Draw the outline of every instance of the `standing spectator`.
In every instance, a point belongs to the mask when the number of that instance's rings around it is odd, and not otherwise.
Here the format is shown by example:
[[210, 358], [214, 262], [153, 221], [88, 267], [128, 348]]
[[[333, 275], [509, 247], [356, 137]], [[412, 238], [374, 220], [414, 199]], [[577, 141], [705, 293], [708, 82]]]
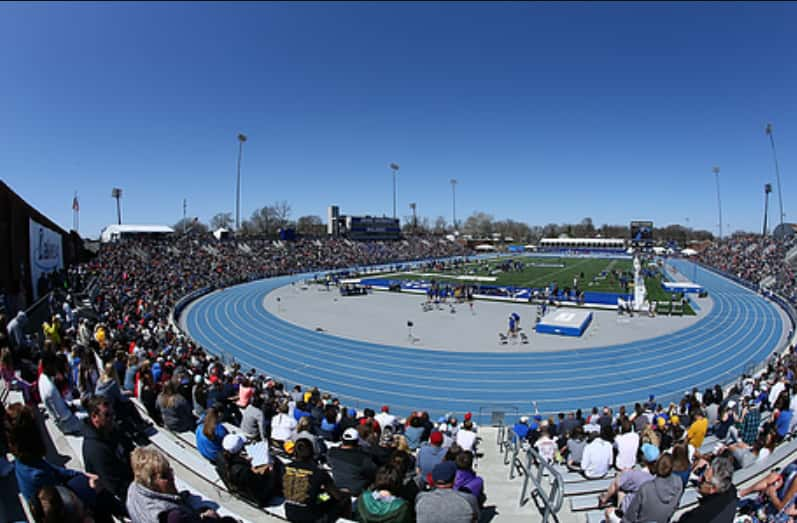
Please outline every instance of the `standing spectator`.
[[266, 421], [262, 408], [263, 404], [262, 398], [259, 394], [255, 394], [251, 399], [246, 407], [243, 411], [241, 422], [241, 430], [248, 439], [255, 440], [268, 441]]

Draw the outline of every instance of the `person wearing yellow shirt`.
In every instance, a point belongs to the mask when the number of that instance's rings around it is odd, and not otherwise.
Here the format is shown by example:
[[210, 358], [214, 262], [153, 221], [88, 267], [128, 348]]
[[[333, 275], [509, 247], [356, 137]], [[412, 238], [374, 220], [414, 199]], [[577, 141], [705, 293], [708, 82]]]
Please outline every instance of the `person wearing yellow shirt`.
[[706, 434], [708, 426], [708, 421], [699, 409], [694, 412], [694, 419], [687, 432], [687, 442], [698, 450], [702, 444]]
[[44, 334], [47, 339], [51, 340], [56, 347], [60, 346], [61, 341], [60, 330], [60, 323], [57, 315], [53, 315], [51, 323], [43, 322], [42, 326]]

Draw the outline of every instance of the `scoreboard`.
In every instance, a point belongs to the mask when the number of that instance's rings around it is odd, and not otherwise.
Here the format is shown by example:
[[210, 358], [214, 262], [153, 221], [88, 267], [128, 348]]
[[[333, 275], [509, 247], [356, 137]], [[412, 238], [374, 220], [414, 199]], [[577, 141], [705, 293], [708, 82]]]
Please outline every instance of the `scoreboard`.
[[398, 239], [400, 236], [400, 228], [399, 219], [383, 217], [359, 216], [346, 216], [346, 232], [349, 238], [356, 240], [381, 240]]
[[633, 246], [653, 246], [653, 221], [632, 221], [630, 224], [630, 239]]

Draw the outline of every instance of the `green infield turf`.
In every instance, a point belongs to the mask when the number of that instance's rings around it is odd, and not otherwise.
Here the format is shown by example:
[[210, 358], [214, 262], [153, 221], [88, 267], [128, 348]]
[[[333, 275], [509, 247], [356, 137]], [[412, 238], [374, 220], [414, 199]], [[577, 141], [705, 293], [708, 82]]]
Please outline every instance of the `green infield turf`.
[[630, 260], [592, 258], [539, 258], [522, 256], [520, 257], [483, 260], [444, 270], [425, 269], [390, 275], [391, 278], [400, 279], [423, 280], [435, 279], [442, 281], [491, 285], [539, 288], [545, 287], [555, 282], [561, 288], [572, 288], [577, 278], [579, 288], [586, 291], [623, 293], [619, 278], [624, 273], [628, 282], [633, 282], [632, 264]]

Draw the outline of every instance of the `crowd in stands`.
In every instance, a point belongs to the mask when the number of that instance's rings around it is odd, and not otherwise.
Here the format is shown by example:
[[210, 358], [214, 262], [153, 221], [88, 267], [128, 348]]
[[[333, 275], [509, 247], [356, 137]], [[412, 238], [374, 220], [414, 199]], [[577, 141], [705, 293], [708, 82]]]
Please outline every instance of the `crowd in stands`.
[[[103, 246], [97, 258], [74, 272], [82, 283], [93, 276], [97, 286], [90, 313], [76, 314], [72, 295], [52, 294], [49, 320], [41, 326], [42, 343], [32, 343], [19, 333], [25, 316], [0, 321], [0, 376], [26, 400], [2, 410], [4, 432], [0, 445], [13, 454], [20, 491], [42, 522], [72, 506], [71, 514], [91, 514], [96, 522], [124, 516], [135, 522], [226, 521], [214, 511], [191, 503], [177, 490], [169, 461], [149, 443], [150, 419], [165, 431], [192, 435], [198, 452], [214, 469], [230, 491], [261, 508], [282, 499], [290, 521], [333, 521], [341, 516], [366, 521], [429, 522], [476, 521], [486, 501], [486, 486], [473, 467], [478, 455], [478, 429], [471, 416], [433, 420], [422, 410], [400, 420], [385, 406], [358, 412], [324, 391], [287, 384], [208, 354], [169, 326], [170, 312], [178, 300], [194, 290], [276, 275], [467, 254], [458, 244], [433, 238], [367, 243], [333, 240], [218, 242], [190, 237], [168, 240], [129, 241]], [[733, 471], [763, 461], [792, 434], [797, 417], [797, 353], [793, 350], [772, 360], [762, 377], [745, 376], [729, 393], [719, 388], [689, 391], [678, 404], [660, 405], [654, 399], [630, 409], [594, 408], [590, 414], [575, 411], [546, 419], [521, 417], [513, 428], [516, 438], [537, 450], [544, 460], [560, 463], [590, 479], [617, 476], [600, 499], [609, 521], [668, 521], [685, 489], [695, 485], [702, 495], [698, 506], [678, 521], [731, 521], [738, 508], [751, 517], [795, 513], [797, 463], [738, 493], [731, 480]], [[35, 407], [40, 402], [63, 434], [80, 436], [84, 473], [59, 467], [46, 460]], [[755, 282], [758, 275], [743, 257], [754, 250], [740, 245], [734, 252], [740, 251], [738, 264], [722, 266], [723, 255], [705, 251], [703, 261]], [[78, 290], [78, 279], [67, 277], [58, 285], [73, 293]], [[722, 443], [711, 450], [700, 449], [707, 433]], [[766, 259], [758, 265], [760, 272], [768, 267]]]
[[797, 304], [797, 282], [793, 266], [785, 261], [790, 250], [797, 246], [797, 236], [782, 240], [756, 235], [736, 236], [718, 243], [713, 243], [699, 254], [698, 260], [748, 282], [758, 285], [766, 284], [769, 289], [786, 298], [793, 304]]
[[[547, 418], [540, 415], [520, 417], [513, 428], [513, 436], [521, 445], [533, 447], [545, 461], [560, 464], [590, 480], [612, 478], [610, 485], [600, 497], [598, 505], [606, 508], [606, 522], [625, 522], [670, 521], [684, 491], [691, 486], [701, 494], [698, 506], [680, 517], [679, 522], [732, 521], [738, 511], [748, 522], [765, 521], [780, 514], [783, 521], [797, 514], [797, 461], [737, 493], [732, 481], [733, 472], [765, 462], [777, 446], [790, 441], [797, 425], [797, 350], [793, 346], [786, 354], [772, 358], [760, 377], [744, 376], [727, 392], [719, 386], [700, 392], [696, 389], [686, 392], [680, 402], [661, 405], [651, 396], [648, 402], [635, 404], [630, 412], [622, 405], [616, 410], [606, 407], [585, 413], [579, 410]], [[701, 448], [707, 435], [713, 435], [715, 442], [710, 448]]]
[[[263, 240], [220, 242], [183, 238], [164, 241], [133, 241], [107, 245], [80, 273], [96, 278], [98, 292], [92, 294], [92, 310], [78, 315], [70, 294], [50, 301], [50, 319], [41, 326], [41, 344], [19, 335], [26, 322], [24, 315], [2, 323], [2, 376], [10, 387], [24, 392], [25, 404], [13, 404], [3, 411], [6, 447], [14, 456], [14, 470], [23, 495], [40, 521], [53, 521], [66, 505], [74, 515], [89, 514], [98, 522], [125, 515], [135, 523], [154, 521], [225, 521], [215, 512], [190, 506], [176, 489], [173, 473], [165, 457], [150, 445], [150, 419], [167, 431], [194, 434], [197, 450], [215, 469], [230, 491], [261, 507], [283, 499], [290, 521], [334, 521], [339, 515], [366, 521], [476, 521], [485, 498], [483, 481], [475, 474], [476, 428], [469, 415], [460, 425], [454, 418], [432, 422], [424, 412], [399, 421], [385, 405], [378, 415], [371, 409], [358, 412], [318, 389], [302, 390], [211, 356], [169, 326], [171, 308], [183, 296], [202, 287], [227, 285], [264, 276], [466, 254], [460, 245], [434, 238], [388, 243], [358, 243], [334, 240], [279, 243]], [[80, 438], [84, 473], [47, 463], [34, 408], [40, 402], [59, 431]], [[65, 291], [76, 292], [66, 278]], [[138, 413], [137, 402], [147, 416]]]

